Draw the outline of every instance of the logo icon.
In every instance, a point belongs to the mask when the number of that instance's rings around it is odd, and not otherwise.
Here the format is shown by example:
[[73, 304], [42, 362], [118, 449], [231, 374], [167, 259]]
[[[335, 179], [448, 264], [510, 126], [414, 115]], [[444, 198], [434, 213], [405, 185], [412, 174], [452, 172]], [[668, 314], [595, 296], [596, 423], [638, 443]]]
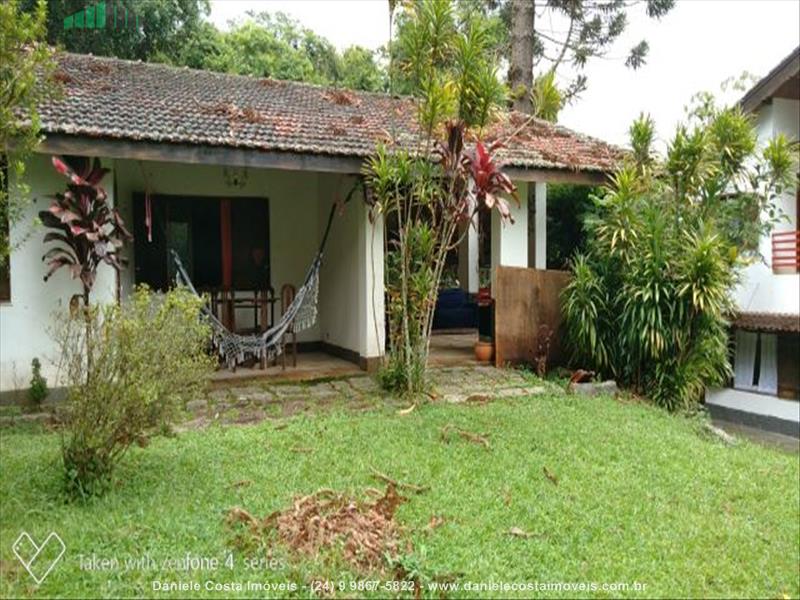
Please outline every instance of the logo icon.
[[119, 29], [133, 27], [138, 30], [140, 26], [140, 18], [130, 6], [121, 0], [103, 0], [92, 4], [88, 4], [78, 11], [66, 16], [63, 23], [64, 31], [75, 30], [102, 30], [108, 28]]
[[23, 531], [12, 546], [12, 551], [38, 585], [42, 583], [62, 557], [66, 549], [64, 542], [55, 532], [51, 532], [41, 545], [37, 544], [27, 532]]

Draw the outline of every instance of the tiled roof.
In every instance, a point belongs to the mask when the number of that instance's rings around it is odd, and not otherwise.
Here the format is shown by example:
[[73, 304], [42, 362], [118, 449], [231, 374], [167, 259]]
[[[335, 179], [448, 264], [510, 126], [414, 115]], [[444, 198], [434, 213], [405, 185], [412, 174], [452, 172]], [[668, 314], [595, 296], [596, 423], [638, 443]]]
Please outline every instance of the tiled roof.
[[[751, 112], [758, 108], [761, 104], [782, 90], [789, 93], [789, 97], [797, 99], [798, 89], [798, 77], [800, 73], [800, 46], [798, 46], [750, 89], [746, 93], [740, 100], [739, 104], [745, 112]], [[792, 79], [794, 84], [792, 89]]]
[[[300, 83], [256, 78], [79, 54], [60, 53], [55, 78], [63, 87], [63, 95], [39, 107], [44, 132], [127, 140], [234, 147], [328, 155], [364, 157], [373, 153], [377, 142], [391, 139], [393, 131], [401, 144], [411, 145], [416, 133], [415, 111], [411, 98], [341, 90]], [[508, 139], [501, 160], [510, 167], [595, 171], [611, 171], [622, 151], [603, 142], [539, 120], [530, 120], [525, 114], [506, 113], [486, 134], [487, 141]]]
[[782, 313], [746, 312], [740, 312], [734, 321], [734, 325], [739, 328], [757, 331], [800, 333], [800, 315], [796, 314]]

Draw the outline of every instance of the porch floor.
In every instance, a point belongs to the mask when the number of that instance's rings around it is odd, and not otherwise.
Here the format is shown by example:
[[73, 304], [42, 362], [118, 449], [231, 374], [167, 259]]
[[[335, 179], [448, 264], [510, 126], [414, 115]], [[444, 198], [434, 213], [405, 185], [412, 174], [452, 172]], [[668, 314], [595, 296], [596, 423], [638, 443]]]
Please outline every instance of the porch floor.
[[284, 371], [279, 358], [277, 365], [261, 369], [257, 367], [241, 367], [233, 371], [222, 367], [212, 376], [212, 382], [218, 384], [256, 378], [268, 378], [276, 380], [299, 381], [353, 375], [363, 373], [358, 365], [338, 357], [322, 352], [305, 352], [297, 354], [297, 367], [292, 366], [290, 357], [287, 357], [287, 365]]
[[474, 346], [478, 339], [477, 330], [443, 330], [434, 331], [431, 340], [431, 348], [430, 363], [434, 366], [472, 366], [481, 364], [475, 359]]
[[732, 388], [707, 390], [705, 401], [712, 418], [718, 421], [731, 423], [780, 434], [800, 439], [800, 401], [783, 399], [770, 395], [744, 391]]
[[[358, 365], [338, 357], [322, 352], [304, 352], [297, 355], [297, 367], [292, 367], [288, 356], [285, 371], [279, 362], [277, 366], [270, 366], [263, 370], [257, 367], [246, 368], [240, 367], [234, 372], [222, 367], [212, 376], [212, 383], [221, 385], [242, 380], [266, 378], [278, 381], [301, 381], [364, 374]], [[480, 364], [475, 360], [473, 347], [478, 337], [477, 331], [461, 330], [435, 331], [432, 337], [430, 364], [437, 367], [450, 366], [474, 366]]]

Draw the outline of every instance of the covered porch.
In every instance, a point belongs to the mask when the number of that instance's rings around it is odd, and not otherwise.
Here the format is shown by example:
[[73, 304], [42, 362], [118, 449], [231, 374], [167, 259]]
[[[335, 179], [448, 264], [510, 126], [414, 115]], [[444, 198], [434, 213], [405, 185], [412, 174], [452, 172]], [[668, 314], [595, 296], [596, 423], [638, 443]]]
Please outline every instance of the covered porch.
[[[227, 369], [219, 369], [213, 377], [213, 384], [222, 385], [244, 380], [267, 378], [276, 382], [287, 381], [309, 381], [321, 379], [346, 377], [364, 373], [359, 365], [328, 350], [321, 344], [310, 343], [302, 347], [296, 366], [283, 368], [280, 361], [263, 369], [258, 365], [238, 368], [234, 371]], [[474, 346], [478, 339], [478, 331], [461, 331], [452, 332], [435, 332], [431, 341], [430, 365], [434, 367], [451, 367], [476, 366], [480, 364], [475, 358]]]
[[[32, 195], [45, 199], [63, 188], [63, 179], [54, 171], [49, 157], [58, 154], [98, 155], [109, 172], [103, 182], [111, 203], [118, 207], [135, 239], [124, 248], [128, 265], [117, 278], [111, 268], [102, 265], [93, 294], [94, 301], [125, 300], [137, 284], [163, 290], [175, 281], [175, 269], [169, 250], [177, 251], [197, 288], [210, 297], [216, 314], [232, 331], [261, 333], [279, 319], [288, 300], [281, 301], [282, 291], [299, 287], [318, 252], [332, 208], [344, 199], [357, 183], [361, 160], [320, 159], [223, 149], [201, 151], [161, 144], [132, 144], [116, 141], [79, 139], [50, 135], [28, 167]], [[371, 221], [359, 187], [349, 203], [336, 210], [321, 267], [316, 324], [297, 334], [297, 359], [287, 355], [286, 364], [247, 364], [233, 372], [221, 366], [215, 379], [225, 381], [259, 377], [294, 380], [334, 377], [376, 368], [385, 352], [384, 275], [384, 222], [379, 218]], [[473, 299], [481, 286], [481, 270], [489, 272], [493, 289], [499, 267], [546, 267], [547, 181], [560, 181], [566, 176], [552, 171], [512, 169], [521, 202], [514, 209], [515, 224], [501, 224], [496, 215], [466, 232], [457, 253], [460, 287]], [[15, 302], [4, 307], [4, 329], [20, 327], [56, 313], [77, 290], [75, 281], [64, 271], [45, 283], [39, 278], [13, 281]], [[476, 328], [436, 331], [432, 341], [431, 364], [435, 366], [460, 366], [477, 364], [473, 347], [479, 336]], [[25, 343], [10, 344], [11, 337], [3, 336], [3, 362], [13, 365], [6, 373], [22, 372], [33, 356], [40, 357], [44, 365], [57, 365], [56, 351], [44, 328], [18, 337]], [[38, 273], [45, 248], [40, 235], [31, 235], [11, 259], [13, 273]], [[480, 256], [480, 227], [490, 236], [489, 259]], [[568, 180], [595, 184], [601, 177], [573, 172]], [[4, 388], [18, 388], [16, 381], [8, 381]], [[32, 219], [40, 205], [30, 206]]]
[[[331, 211], [335, 212], [321, 267], [316, 322], [309, 328], [286, 338], [288, 356], [277, 362], [279, 371], [330, 371], [320, 354], [343, 361], [350, 367], [365, 369], [377, 360], [383, 345], [383, 316], [382, 223], [370, 223], [359, 190], [348, 204], [336, 210], [334, 204], [343, 200], [358, 182], [354, 176], [340, 172], [181, 163], [117, 159], [113, 161], [118, 202], [126, 221], [133, 224], [135, 239], [129, 251], [130, 265], [121, 278], [120, 287], [123, 297], [138, 283], [161, 289], [174, 281], [175, 269], [169, 252], [176, 250], [198, 290], [208, 295], [215, 314], [231, 332], [260, 334], [275, 324], [287, 308], [318, 253]], [[253, 365], [265, 375], [273, 374], [275, 366]], [[381, 252], [373, 258], [373, 248]]]
[[[49, 137], [27, 167], [32, 196], [43, 199], [29, 208], [31, 221], [51, 196], [64, 188], [63, 179], [51, 165], [51, 155], [74, 154], [98, 157], [108, 172], [102, 184], [135, 238], [123, 248], [128, 263], [117, 278], [112, 268], [102, 265], [92, 294], [94, 302], [124, 301], [138, 284], [162, 290], [174, 284], [176, 271], [170, 252], [176, 250], [198, 290], [209, 296], [216, 315], [230, 330], [245, 333], [261, 333], [279, 320], [290, 299], [280, 296], [301, 286], [319, 250], [332, 209], [335, 213], [320, 270], [316, 320], [312, 327], [296, 333], [297, 358], [287, 357], [286, 365], [250, 365], [233, 373], [221, 365], [217, 375], [220, 379], [256, 376], [295, 378], [318, 378], [363, 371], [375, 366], [383, 350], [383, 230], [380, 218], [371, 222], [359, 188], [353, 194], [350, 202], [335, 209], [356, 185], [359, 160], [352, 167], [335, 161], [312, 168], [302, 161], [273, 163], [260, 154], [260, 165], [214, 153], [187, 161], [186, 156], [167, 145], [152, 145], [145, 151], [120, 142], [60, 139]], [[26, 280], [12, 276], [14, 302], [3, 307], [3, 330], [53, 318], [80, 288], [65, 270], [44, 283], [40, 276]], [[57, 352], [43, 325], [39, 334], [25, 336], [22, 344], [11, 345], [9, 336], [3, 336], [3, 373], [24, 372], [32, 357], [39, 357], [51, 382], [57, 382]], [[46, 248], [40, 232], [33, 232], [12, 256], [12, 273], [39, 273]], [[18, 388], [14, 380], [3, 387]]]

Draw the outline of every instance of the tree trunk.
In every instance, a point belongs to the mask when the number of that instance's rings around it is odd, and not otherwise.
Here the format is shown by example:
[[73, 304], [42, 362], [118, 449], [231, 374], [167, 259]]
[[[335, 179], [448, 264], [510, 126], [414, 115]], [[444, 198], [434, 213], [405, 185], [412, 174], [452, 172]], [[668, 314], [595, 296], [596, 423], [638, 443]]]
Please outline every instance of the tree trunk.
[[92, 320], [89, 306], [90, 296], [90, 290], [84, 283], [83, 290], [83, 313], [85, 321], [85, 335], [86, 363], [87, 369], [86, 373], [87, 377], [87, 386], [90, 382], [91, 374], [92, 370], [93, 358], [92, 354], [93, 348], [91, 340], [92, 334]]
[[509, 81], [513, 99], [513, 109], [532, 114], [533, 108], [531, 98], [531, 93], [533, 85], [533, 60], [535, 5], [534, 0], [511, 0], [511, 62], [509, 72]]

